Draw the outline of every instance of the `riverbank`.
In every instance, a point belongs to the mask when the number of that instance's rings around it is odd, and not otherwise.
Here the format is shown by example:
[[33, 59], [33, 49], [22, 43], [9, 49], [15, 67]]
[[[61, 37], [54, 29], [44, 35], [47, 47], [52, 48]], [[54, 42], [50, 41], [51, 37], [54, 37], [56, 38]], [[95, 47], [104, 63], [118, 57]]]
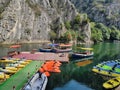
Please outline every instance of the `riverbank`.
[[34, 40], [32, 41], [25, 41], [13, 42], [5, 41], [7, 42], [1, 42], [0, 45], [4, 45], [7, 44], [5, 45], [12, 44], [33, 44], [46, 43], [52, 43], [48, 40]]

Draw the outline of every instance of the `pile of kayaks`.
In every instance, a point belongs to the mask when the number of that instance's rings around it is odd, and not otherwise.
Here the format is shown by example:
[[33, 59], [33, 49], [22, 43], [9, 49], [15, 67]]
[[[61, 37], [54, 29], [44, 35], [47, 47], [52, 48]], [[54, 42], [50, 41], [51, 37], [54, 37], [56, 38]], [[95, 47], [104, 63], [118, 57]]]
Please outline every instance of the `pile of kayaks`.
[[111, 60], [113, 61], [108, 61], [100, 63], [97, 65], [93, 67], [92, 71], [96, 73], [102, 74], [103, 75], [112, 76], [113, 77], [120, 76], [120, 60]]
[[59, 61], [51, 60], [50, 61], [46, 61], [41, 67], [39, 70], [40, 72], [45, 74], [46, 76], [50, 76], [50, 72], [60, 73], [61, 72], [60, 68], [61, 64]]
[[107, 89], [112, 89], [120, 85], [120, 60], [112, 60], [110, 61], [106, 61], [105, 63], [105, 61], [101, 63], [100, 63], [93, 67], [92, 71], [99, 74], [108, 76], [115, 77], [109, 80], [104, 83], [103, 82], [103, 87]]
[[6, 79], [9, 78], [8, 74], [11, 74], [9, 75], [16, 73], [17, 72], [31, 62], [31, 60], [20, 59], [12, 58], [4, 58], [6, 59], [1, 59], [0, 62], [0, 79], [5, 79], [6, 76]]

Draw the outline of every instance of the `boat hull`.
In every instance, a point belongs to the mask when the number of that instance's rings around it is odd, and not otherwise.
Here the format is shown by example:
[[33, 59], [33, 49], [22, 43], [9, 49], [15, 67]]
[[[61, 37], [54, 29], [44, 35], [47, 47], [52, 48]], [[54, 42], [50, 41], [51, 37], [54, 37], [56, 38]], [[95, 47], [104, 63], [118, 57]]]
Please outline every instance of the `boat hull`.
[[71, 52], [73, 50], [71, 49], [53, 49], [52, 52], [58, 53]]
[[28, 82], [22, 90], [45, 90], [48, 80], [46, 75], [42, 73], [38, 72], [28, 81]]
[[120, 61], [114, 61], [116, 60], [112, 61], [108, 61], [100, 63], [97, 65], [93, 67], [92, 71], [96, 73], [98, 73], [104, 75], [111, 76], [115, 77], [120, 76], [120, 63], [119, 65]]
[[44, 49], [40, 48], [39, 51], [40, 52], [53, 52], [52, 49]]
[[79, 58], [77, 59], [86, 58], [93, 57], [93, 53], [89, 54], [84, 54], [80, 53], [82, 54], [74, 53], [73, 53], [71, 57], [74, 58]]
[[112, 89], [120, 85], [120, 77], [115, 77], [117, 78], [113, 78], [104, 83], [103, 82], [103, 87], [107, 89]]

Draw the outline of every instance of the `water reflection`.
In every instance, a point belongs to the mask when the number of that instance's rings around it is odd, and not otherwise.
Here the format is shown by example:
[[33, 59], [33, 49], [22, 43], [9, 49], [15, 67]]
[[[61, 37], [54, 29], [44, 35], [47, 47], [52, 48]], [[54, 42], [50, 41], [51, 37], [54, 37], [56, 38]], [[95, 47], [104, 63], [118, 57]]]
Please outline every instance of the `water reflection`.
[[66, 85], [62, 86], [64, 87], [59, 87], [52, 90], [94, 90], [92, 89], [91, 89], [85, 85], [81, 84], [78, 82], [74, 80], [69, 81]]
[[1, 45], [0, 48], [0, 52], [1, 50], [0, 54], [0, 58], [2, 58], [2, 57], [7, 55], [7, 52], [16, 50], [19, 51], [30, 51], [34, 49], [38, 49], [37, 50], [43, 45], [41, 44], [22, 44], [20, 48], [15, 49], [13, 48], [9, 48], [10, 45]]
[[[92, 67], [97, 64], [103, 61], [113, 60], [116, 59], [120, 58], [120, 48], [119, 50], [120, 46], [120, 43], [101, 43], [97, 44], [90, 47], [94, 48], [94, 56], [92, 60], [93, 62], [84, 66], [80, 67], [79, 67], [73, 63], [71, 62], [70, 62], [67, 64], [63, 64], [61, 68], [62, 73], [55, 75], [57, 74], [53, 74], [49, 79], [49, 83], [48, 81], [47, 89], [45, 90], [53, 90], [57, 88], [57, 90], [64, 90], [64, 88], [59, 88], [65, 85], [66, 90], [69, 90], [69, 85], [67, 89], [67, 83], [69, 83], [69, 81], [73, 79], [80, 83], [83, 83], [92, 88], [96, 90], [104, 90], [104, 87], [103, 89], [102, 85], [106, 80], [103, 79], [103, 77], [101, 77], [101, 75], [96, 74], [91, 71]], [[78, 85], [77, 83], [76, 85]], [[84, 90], [86, 90], [85, 88]]]
[[76, 65], [79, 66], [84, 66], [89, 64], [92, 63], [92, 60], [83, 60], [85, 61], [76, 62]]

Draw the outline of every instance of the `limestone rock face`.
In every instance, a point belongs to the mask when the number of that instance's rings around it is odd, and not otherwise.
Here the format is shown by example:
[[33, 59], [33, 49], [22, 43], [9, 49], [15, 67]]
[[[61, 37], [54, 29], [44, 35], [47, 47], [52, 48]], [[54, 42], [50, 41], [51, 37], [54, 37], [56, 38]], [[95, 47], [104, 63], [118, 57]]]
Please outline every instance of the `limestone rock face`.
[[81, 31], [84, 37], [84, 42], [87, 43], [91, 43], [91, 39], [90, 41], [91, 36], [91, 32], [90, 23], [87, 23], [87, 24], [83, 26], [81, 30], [83, 31]]
[[55, 29], [55, 26], [57, 26], [55, 30], [57, 34], [58, 32], [58, 36], [62, 35], [65, 31], [64, 23], [66, 20], [70, 20], [69, 21], [74, 19], [77, 13], [77, 12], [73, 4], [68, 0], [0, 0], [0, 42], [3, 43], [7, 43], [26, 42], [31, 42], [35, 41], [42, 40], [46, 41], [49, 40], [49, 32], [51, 31], [51, 27], [52, 25]]
[[[64, 25], [65, 22], [74, 20], [76, 16], [78, 13], [75, 8], [73, 4], [68, 0], [0, 0], [0, 43], [7, 43], [7, 44], [11, 43], [24, 42], [49, 41], [50, 37], [50, 35], [49, 34], [52, 29], [56, 33], [58, 38], [65, 33], [66, 29]], [[79, 31], [81, 32], [84, 37], [84, 41], [87, 42], [91, 41], [90, 40], [91, 34], [90, 26], [88, 22], [87, 24], [82, 26]]]

